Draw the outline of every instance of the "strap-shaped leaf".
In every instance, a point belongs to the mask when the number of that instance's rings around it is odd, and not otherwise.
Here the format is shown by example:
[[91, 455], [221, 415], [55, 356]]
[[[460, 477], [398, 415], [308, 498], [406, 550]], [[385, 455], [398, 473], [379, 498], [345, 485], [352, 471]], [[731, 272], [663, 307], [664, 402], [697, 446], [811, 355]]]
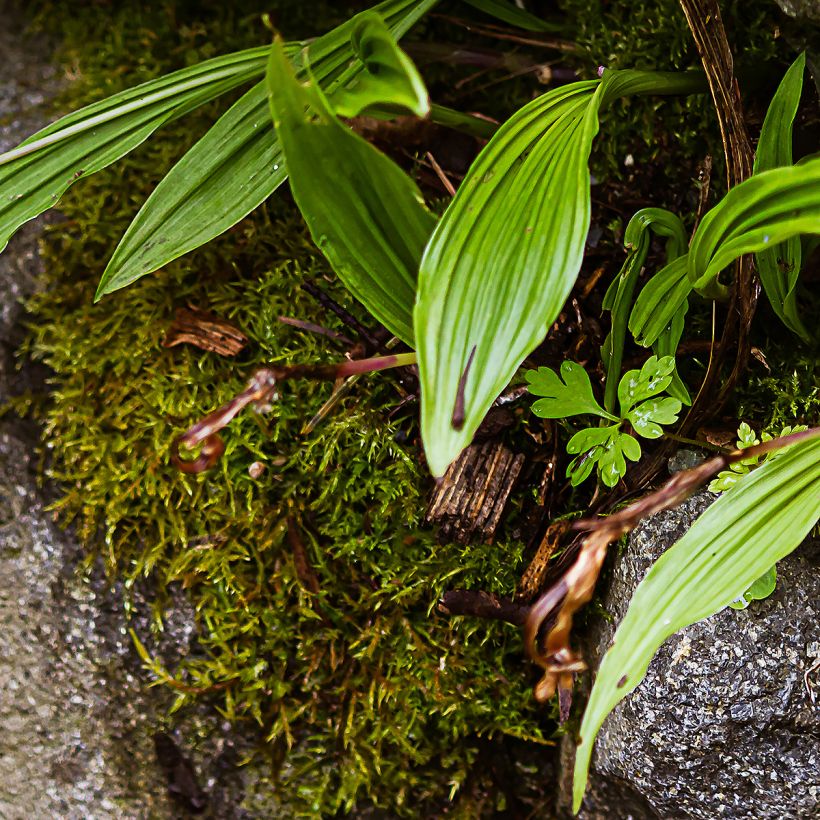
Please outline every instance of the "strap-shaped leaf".
[[[272, 123], [268, 106], [266, 83], [263, 79], [230, 108], [200, 140], [184, 155], [159, 184], [140, 210], [124, 235], [107, 266], [97, 291], [97, 298], [123, 287], [223, 233], [257, 207], [285, 181], [286, 175], [280, 147]], [[332, 99], [334, 91], [350, 82], [364, 68], [359, 60], [355, 61], [350, 39], [358, 20], [354, 17], [311, 43], [308, 49], [308, 60], [312, 73]], [[438, 0], [387, 0], [372, 9], [384, 18], [394, 36], [399, 39]]]
[[598, 672], [581, 726], [574, 773], [574, 811], [579, 810], [585, 789], [593, 742], [603, 722], [614, 706], [640, 684], [655, 653], [666, 638], [683, 628], [713, 614], [736, 599], [769, 568], [799, 545], [820, 515], [820, 437], [795, 444], [740, 481], [737, 487], [720, 498], [698, 519], [688, 532], [654, 564], [636, 591]]
[[629, 329], [639, 344], [645, 346], [653, 345], [670, 325], [678, 314], [683, 311], [693, 287], [687, 275], [688, 255], [684, 255], [666, 265], [651, 278], [644, 287], [636, 300], [629, 319]]
[[711, 284], [723, 268], [742, 255], [760, 251], [802, 234], [820, 234], [820, 158], [813, 158], [795, 166], [775, 169], [757, 174], [729, 191], [723, 199], [706, 214], [692, 240], [688, 257], [688, 276], [693, 287], [701, 289]]
[[[543, 339], [549, 324], [560, 309], [578, 274], [589, 220], [589, 176], [587, 160], [593, 134], [597, 131], [598, 82], [587, 81], [556, 89], [528, 104], [505, 123], [477, 158], [430, 240], [421, 264], [415, 318], [415, 331], [422, 388], [422, 432], [428, 463], [434, 475], [442, 475], [450, 463], [470, 441], [480, 421], [526, 355]], [[464, 407], [464, 418], [453, 419], [459, 405]], [[561, 197], [550, 197], [550, 191], [561, 191]]]
[[[805, 52], [797, 58], [784, 77], [772, 100], [762, 127], [754, 164], [754, 172], [758, 173], [779, 167], [792, 165], [792, 129], [801, 96], [805, 66]], [[809, 339], [809, 334], [799, 316], [796, 300], [796, 287], [802, 261], [800, 237], [792, 237], [777, 246], [760, 251], [755, 256], [761, 283], [774, 310], [786, 326], [805, 339]]]
[[[78, 179], [98, 171], [116, 161], [144, 141], [158, 128], [261, 74], [264, 70], [267, 48], [262, 47], [239, 52], [212, 59], [124, 91], [65, 116], [29, 138], [16, 148], [0, 156], [0, 252], [22, 224], [54, 206], [65, 191]], [[287, 48], [295, 53], [299, 45], [291, 44]]]
[[[412, 312], [415, 296], [417, 269], [426, 243], [436, 220], [425, 208], [422, 195], [413, 181], [390, 159], [338, 121], [316, 83], [303, 84], [297, 79], [279, 40], [272, 47], [268, 76], [271, 112], [284, 155], [292, 193], [310, 229], [312, 236], [350, 292], [393, 333], [412, 346], [413, 340]], [[424, 87], [412, 64], [399, 59], [385, 41], [391, 38], [383, 22], [374, 13], [361, 18], [355, 33], [360, 50], [380, 49], [381, 70], [372, 76], [364, 90], [368, 104], [412, 104], [416, 113], [423, 115], [428, 104]]]
[[479, 155], [433, 235], [422, 259], [414, 320], [422, 391], [421, 424], [426, 454], [433, 475], [442, 475], [451, 461], [467, 446], [492, 402], [510, 380], [525, 356], [540, 343], [562, 306], [579, 272], [590, 215], [588, 158], [598, 126], [598, 110], [604, 101], [635, 93], [679, 93], [702, 89], [700, 77], [629, 71], [604, 73], [601, 84], [588, 80], [556, 89], [529, 103], [504, 124]]
[[[635, 287], [648, 253], [650, 240], [649, 232], [650, 228], [658, 235], [667, 237], [667, 263], [686, 253], [688, 242], [682, 222], [677, 216], [668, 210], [657, 208], [644, 208], [635, 213], [628, 223], [624, 236], [624, 245], [628, 252], [627, 258], [621, 270], [608, 289], [603, 301], [602, 308], [611, 312], [612, 329], [605, 339], [601, 352], [607, 376], [605, 390], [605, 406], [610, 412], [614, 411], [617, 387], [620, 375], [625, 340]], [[687, 306], [685, 302], [683, 307], [674, 317], [658, 340], [662, 349], [658, 351], [659, 355], [674, 355], [682, 330], [682, 321]], [[673, 378], [676, 391], [688, 399], [686, 388], [675, 371]]]

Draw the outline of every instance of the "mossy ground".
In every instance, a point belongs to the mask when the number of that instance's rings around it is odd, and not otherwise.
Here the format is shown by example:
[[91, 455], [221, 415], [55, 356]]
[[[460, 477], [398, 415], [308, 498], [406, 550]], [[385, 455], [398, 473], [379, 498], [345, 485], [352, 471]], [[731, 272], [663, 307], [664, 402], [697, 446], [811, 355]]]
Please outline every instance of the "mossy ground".
[[[116, 166], [78, 184], [60, 204], [65, 220], [50, 229], [43, 247], [48, 288], [33, 301], [30, 352], [53, 368], [53, 390], [43, 410], [50, 472], [64, 490], [56, 508], [65, 523], [73, 522], [92, 556], [101, 550], [113, 577], [153, 579], [157, 589], [155, 624], [162, 625], [162, 589], [182, 584], [196, 607], [200, 633], [199, 650], [156, 674], [175, 678], [179, 709], [195, 697], [209, 698], [228, 718], [259, 732], [280, 778], [281, 800], [294, 815], [325, 816], [362, 800], [417, 817], [421, 805], [440, 806], [483, 778], [488, 744], [514, 738], [542, 745], [556, 729], [552, 713], [533, 707], [519, 636], [510, 626], [443, 619], [433, 609], [441, 590], [457, 585], [510, 594], [523, 567], [522, 544], [510, 540], [490, 546], [441, 544], [419, 525], [429, 485], [415, 447], [396, 443], [397, 427], [386, 414], [397, 398], [390, 377], [368, 375], [317, 432], [303, 437], [299, 429], [329, 395], [329, 384], [288, 383], [270, 416], [244, 415], [226, 433], [227, 452], [217, 471], [198, 477], [185, 477], [168, 464], [172, 437], [242, 388], [253, 367], [268, 362], [318, 362], [339, 358], [328, 341], [277, 322], [285, 314], [341, 330], [337, 322], [299, 287], [307, 276], [316, 280], [340, 302], [357, 311], [311, 243], [299, 218], [283, 193], [214, 242], [94, 306], [93, 291], [116, 242], [153, 185], [216, 116], [223, 102], [174, 123]], [[201, 58], [262, 42], [266, 37], [253, 4], [168, 3], [148, 9], [134, 2], [50, 20], [65, 39], [63, 55], [73, 78], [60, 105], [68, 109]], [[658, 4], [670, 14], [622, 3], [567, 3], [565, 7], [587, 55], [610, 66], [668, 68], [694, 63], [678, 3]], [[598, 172], [619, 175], [624, 153], [641, 141], [667, 176], [681, 183], [672, 136], [692, 164], [711, 118], [703, 104], [667, 100], [607, 117]], [[177, 307], [190, 304], [208, 309], [240, 326], [251, 342], [237, 361], [188, 347], [164, 348], [161, 341]], [[285, 34], [302, 37], [345, 15], [345, 7], [278, 3]], [[468, 792], [452, 811], [466, 818], [503, 809], [508, 797], [485, 784]], [[302, 546], [319, 591], [311, 587], [287, 528]], [[247, 468], [257, 460], [268, 466], [260, 478], [251, 478]], [[771, 34], [766, 22], [757, 45], [765, 54]], [[509, 102], [501, 93], [489, 108]]]
[[[227, 451], [217, 470], [199, 477], [185, 477], [168, 463], [173, 436], [241, 389], [253, 367], [269, 362], [321, 362], [342, 357], [327, 340], [281, 324], [276, 317], [286, 315], [344, 330], [300, 285], [309, 277], [367, 321], [334, 279], [284, 192], [215, 242], [95, 305], [93, 294], [107, 257], [152, 186], [216, 115], [214, 106], [164, 130], [117, 165], [82, 182], [60, 204], [65, 219], [50, 228], [43, 246], [48, 288], [33, 301], [31, 352], [55, 372], [44, 415], [50, 474], [64, 490], [55, 507], [63, 523], [73, 523], [92, 556], [101, 551], [113, 577], [153, 579], [157, 587], [155, 624], [162, 627], [163, 588], [182, 584], [197, 609], [199, 649], [156, 675], [173, 675], [180, 709], [194, 697], [206, 697], [228, 718], [258, 732], [280, 777], [281, 802], [295, 815], [328, 815], [361, 799], [412, 815], [422, 803], [442, 805], [460, 789], [488, 738], [513, 737], [542, 745], [554, 729], [551, 712], [535, 708], [516, 630], [508, 626], [447, 620], [433, 610], [441, 591], [455, 584], [511, 594], [521, 562], [521, 544], [443, 545], [419, 526], [429, 486], [417, 449], [393, 441], [399, 429], [386, 415], [398, 396], [389, 377], [365, 376], [341, 407], [310, 436], [299, 431], [329, 395], [331, 384], [287, 383], [271, 415], [244, 415], [226, 432]], [[110, 25], [96, 29], [67, 21], [65, 53], [75, 79], [60, 103], [68, 108], [148, 76], [221, 50], [256, 44], [237, 12], [227, 12], [219, 26], [185, 22], [169, 7], [153, 12], [127, 10]], [[161, 342], [178, 306], [204, 307], [240, 326], [251, 342], [237, 361], [185, 346], [166, 350]], [[314, 594], [288, 534], [288, 525], [301, 543], [319, 590]], [[268, 467], [259, 479], [250, 478], [247, 467], [257, 460]], [[138, 635], [150, 651], [151, 635]]]

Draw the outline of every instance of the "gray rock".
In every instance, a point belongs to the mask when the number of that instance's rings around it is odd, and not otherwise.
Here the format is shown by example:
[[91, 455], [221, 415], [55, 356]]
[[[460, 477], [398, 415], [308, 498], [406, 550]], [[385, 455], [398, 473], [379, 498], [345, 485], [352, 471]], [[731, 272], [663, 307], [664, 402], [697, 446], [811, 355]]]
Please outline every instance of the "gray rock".
[[[669, 638], [650, 665], [645, 681], [614, 710], [604, 725], [596, 743], [589, 789], [581, 818], [738, 818], [782, 820], [820, 817], [820, 681], [811, 668], [817, 660], [820, 631], [820, 542], [810, 541], [779, 563], [776, 593], [740, 612], [729, 608]], [[608, 646], [635, 588], [653, 562], [687, 530], [715, 497], [704, 491], [677, 508], [650, 518], [632, 534], [625, 550], [616, 560], [603, 604], [616, 623], [599, 622], [589, 644], [593, 655], [600, 657]], [[565, 758], [571, 757], [571, 744], [566, 744]]]

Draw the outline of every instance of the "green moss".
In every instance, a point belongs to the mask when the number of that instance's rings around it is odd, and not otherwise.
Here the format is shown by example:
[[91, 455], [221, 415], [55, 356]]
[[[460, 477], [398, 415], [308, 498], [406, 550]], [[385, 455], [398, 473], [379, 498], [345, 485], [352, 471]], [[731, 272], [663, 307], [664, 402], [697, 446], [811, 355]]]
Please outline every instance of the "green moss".
[[769, 341], [764, 348], [767, 363], [767, 367], [753, 359], [737, 391], [737, 415], [739, 419], [755, 422], [755, 429], [780, 431], [783, 427], [798, 424], [813, 426], [820, 424], [820, 368], [818, 364], [818, 351], [798, 343], [796, 339], [788, 337], [779, 341]]
[[[155, 625], [161, 627], [163, 590], [181, 584], [197, 610], [199, 650], [155, 676], [174, 686], [179, 710], [198, 697], [209, 699], [228, 719], [259, 733], [277, 772], [279, 799], [287, 816], [326, 816], [361, 799], [410, 816], [423, 801], [440, 806], [460, 790], [487, 738], [514, 737], [541, 744], [555, 728], [551, 714], [533, 705], [518, 632], [505, 625], [444, 619], [433, 608], [442, 590], [458, 585], [511, 594], [522, 562], [521, 544], [442, 545], [419, 527], [429, 487], [416, 447], [400, 447], [386, 412], [398, 398], [389, 376], [369, 375], [314, 435], [301, 436], [300, 428], [330, 394], [330, 384], [288, 382], [270, 415], [245, 414], [226, 431], [227, 452], [216, 470], [200, 477], [183, 476], [168, 463], [173, 436], [241, 389], [253, 368], [267, 362], [325, 361], [341, 357], [324, 340], [277, 322], [281, 314], [340, 328], [299, 286], [309, 276], [361, 316], [310, 242], [300, 218], [281, 195], [216, 241], [94, 306], [95, 285], [120, 235], [156, 181], [213, 118], [217, 104], [165, 129], [116, 166], [79, 183], [60, 204], [65, 220], [50, 227], [43, 245], [48, 289], [33, 300], [30, 353], [53, 369], [52, 391], [44, 411], [46, 445], [51, 453], [49, 472], [63, 490], [55, 508], [64, 524], [73, 523], [92, 558], [101, 553], [113, 578], [125, 578], [127, 590], [143, 576], [156, 584]], [[214, 51], [196, 21], [174, 19], [167, 6], [157, 12], [126, 13], [104, 28], [70, 23], [65, 47], [77, 79], [60, 102], [65, 108]], [[178, 306], [204, 307], [241, 326], [251, 343], [236, 361], [185, 346], [165, 349], [161, 342]], [[207, 39], [231, 47], [254, 44], [237, 12], [227, 12], [226, 39], [211, 23]], [[312, 593], [288, 535], [290, 520], [320, 590]], [[257, 460], [268, 467], [259, 479], [250, 478], [248, 467]], [[152, 635], [137, 636], [152, 651]]]
[[[716, 195], [725, 188], [722, 147], [713, 105], [708, 95], [669, 98], [647, 97], [619, 101], [601, 115], [601, 129], [593, 156], [593, 171], [600, 179], [628, 179], [631, 197], [645, 195], [647, 203], [671, 208], [682, 213], [693, 209], [696, 203], [694, 182], [698, 164], [709, 153], [715, 161], [711, 184]], [[580, 49], [574, 58], [580, 75], [592, 78], [600, 65], [613, 69], [674, 70], [701, 69], [701, 63], [678, 0], [633, 3], [629, 0], [561, 0], [559, 5], [575, 26], [575, 39]], [[775, 77], [788, 65], [789, 55], [780, 37], [775, 5], [767, 0], [721, 2], [724, 25], [735, 56], [735, 69], [741, 81], [746, 109], [760, 107], [756, 98], [759, 75], [767, 71]], [[628, 169], [623, 163], [629, 153], [635, 164]]]

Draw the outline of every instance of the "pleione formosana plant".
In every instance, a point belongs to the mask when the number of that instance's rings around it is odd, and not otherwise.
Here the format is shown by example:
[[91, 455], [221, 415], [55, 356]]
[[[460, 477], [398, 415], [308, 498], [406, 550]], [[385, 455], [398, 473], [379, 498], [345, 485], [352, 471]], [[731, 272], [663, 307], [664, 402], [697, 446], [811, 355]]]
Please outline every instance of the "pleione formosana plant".
[[[0, 245], [22, 224], [51, 206], [71, 184], [121, 158], [160, 127], [221, 94], [255, 83], [179, 161], [146, 201], [111, 258], [98, 287], [98, 298], [117, 298], [113, 293], [229, 229], [286, 181], [315, 241], [346, 288], [402, 345], [396, 354], [330, 366], [273, 366], [257, 372], [244, 392], [179, 438], [173, 456], [180, 468], [193, 473], [212, 466], [221, 454], [220, 430], [245, 407], [270, 405], [285, 379], [309, 377], [333, 379], [353, 373], [417, 363], [420, 384], [421, 434], [430, 471], [440, 477], [473, 438], [486, 413], [554, 323], [579, 275], [590, 225], [590, 152], [609, 105], [634, 95], [702, 93], [707, 87], [703, 75], [601, 70], [598, 78], [558, 86], [525, 105], [500, 126], [432, 104], [419, 70], [397, 44], [406, 31], [436, 6], [435, 1], [390, 0], [307, 44], [281, 42], [209, 61], [104, 100], [58, 121], [0, 158]], [[612, 325], [601, 355], [606, 377], [600, 403], [592, 376], [577, 362], [565, 361], [558, 374], [544, 366], [527, 373], [534, 414], [563, 421], [580, 415], [601, 420], [576, 431], [566, 444], [572, 485], [597, 475], [603, 487], [616, 488], [643, 454], [639, 439], [658, 440], [693, 399], [676, 365], [690, 299], [724, 300], [729, 292], [721, 272], [744, 254], [755, 254], [761, 282], [776, 315], [801, 338], [809, 335], [797, 298], [803, 237], [820, 234], [820, 160], [811, 157], [792, 166], [791, 131], [801, 95], [805, 59], [800, 56], [782, 81], [763, 124], [753, 176], [732, 189], [701, 218], [690, 240], [679, 215], [648, 208], [635, 215], [625, 233], [627, 260], [603, 299]], [[654, 568], [639, 590], [598, 677], [584, 718], [576, 772], [576, 800], [582, 795], [594, 734], [616, 701], [637, 685], [653, 653], [668, 634], [736, 600], [799, 543], [818, 515], [818, 442], [811, 431], [779, 442], [789, 448], [740, 480]], [[527, 650], [546, 672], [538, 696], [568, 691], [583, 662], [568, 647], [572, 613], [590, 597], [607, 546], [642, 515], [678, 500], [710, 473], [686, 474], [657, 498], [595, 522], [581, 522], [590, 532], [567, 576], [532, 607], [527, 622]], [[364, 113], [386, 119], [398, 113], [437, 120], [489, 138], [440, 216], [411, 176], [352, 129], [347, 120]], [[666, 262], [635, 295], [654, 234], [666, 238]], [[539, 25], [508, 3], [471, 3], [521, 27]], [[628, 335], [653, 355], [622, 373]], [[736, 454], [708, 464], [712, 472], [743, 462]], [[543, 636], [543, 620], [558, 608], [558, 623]]]

